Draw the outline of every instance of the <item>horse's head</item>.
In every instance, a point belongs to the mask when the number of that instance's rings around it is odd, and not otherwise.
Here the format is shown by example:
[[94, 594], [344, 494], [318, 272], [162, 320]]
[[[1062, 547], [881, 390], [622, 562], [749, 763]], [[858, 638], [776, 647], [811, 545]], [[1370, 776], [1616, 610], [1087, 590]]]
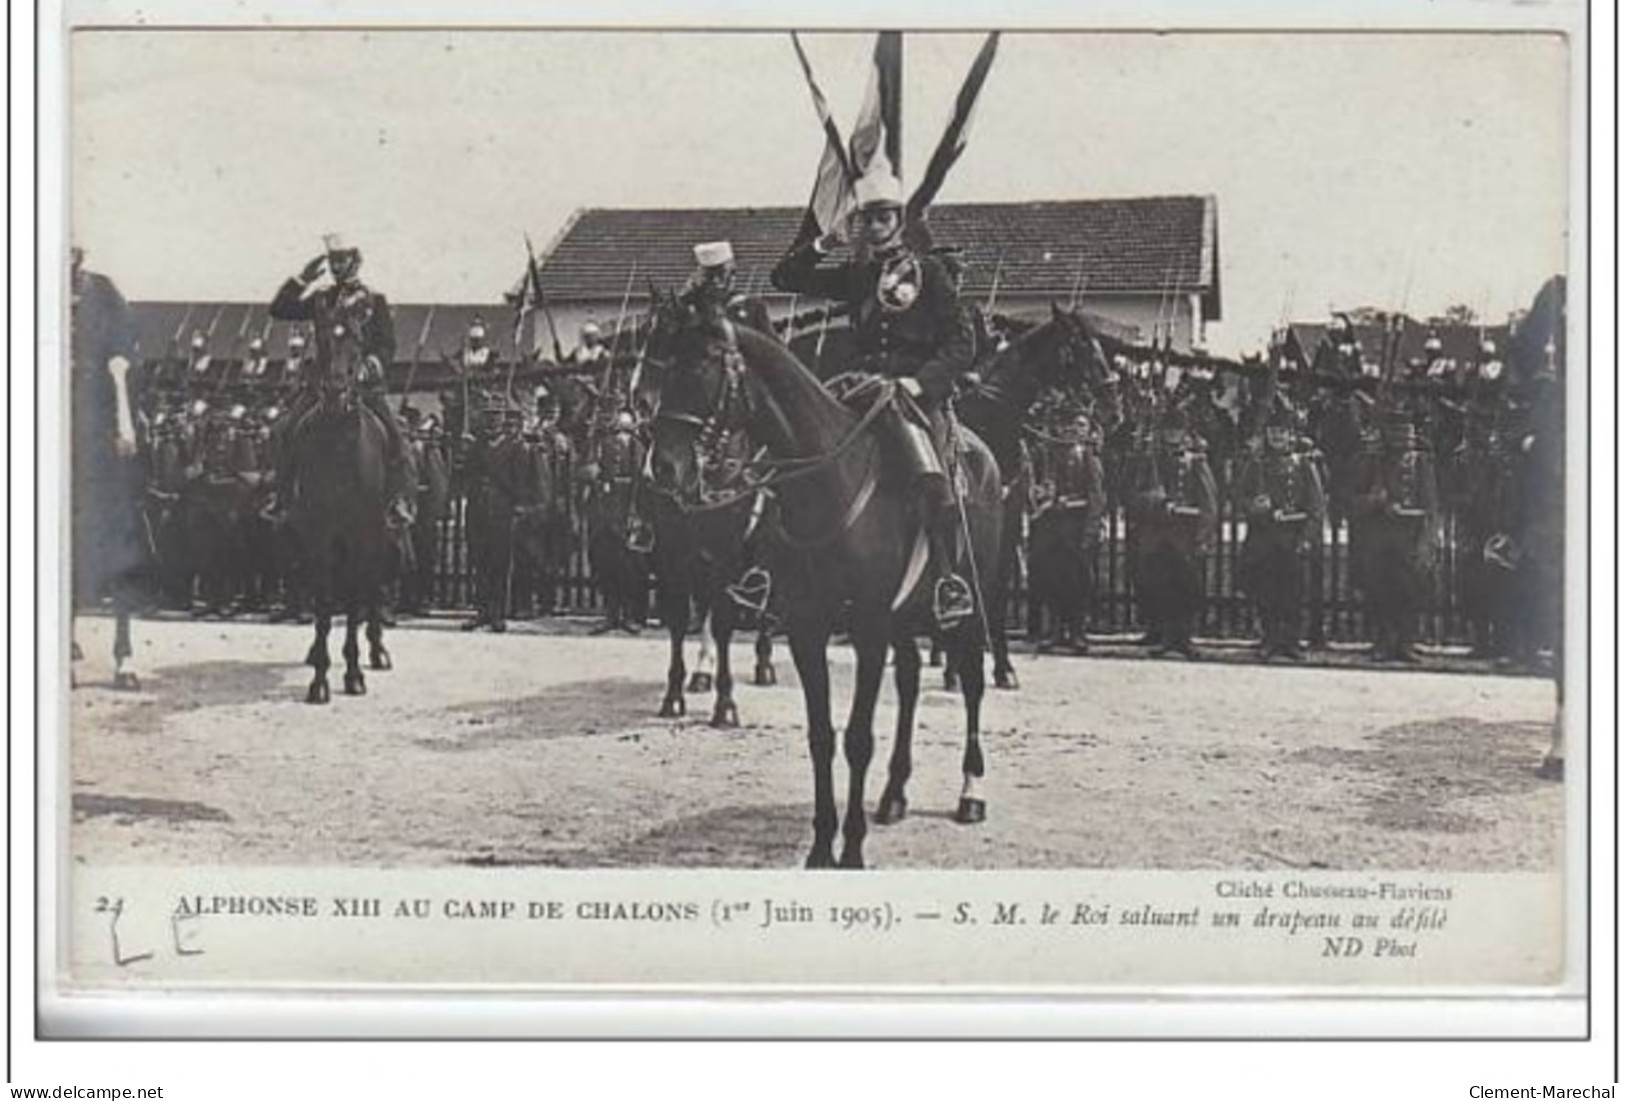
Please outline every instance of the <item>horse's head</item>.
[[355, 408], [362, 384], [372, 372], [381, 368], [366, 354], [359, 325], [348, 319], [339, 319], [334, 322], [327, 344], [329, 351], [325, 368], [318, 377], [318, 384], [324, 404], [348, 412]]
[[743, 428], [750, 408], [744, 364], [737, 349], [731, 322], [714, 310], [680, 295], [667, 295], [656, 300], [646, 358], [660, 370], [658, 410], [653, 423], [652, 475], [656, 487], [675, 494], [697, 490], [704, 458]]
[[1093, 393], [1106, 384], [1111, 371], [1104, 352], [1092, 328], [1080, 310], [1068, 309], [1052, 304], [1052, 322], [1057, 328], [1059, 336], [1056, 357], [1061, 386], [1074, 390], [1081, 389]]

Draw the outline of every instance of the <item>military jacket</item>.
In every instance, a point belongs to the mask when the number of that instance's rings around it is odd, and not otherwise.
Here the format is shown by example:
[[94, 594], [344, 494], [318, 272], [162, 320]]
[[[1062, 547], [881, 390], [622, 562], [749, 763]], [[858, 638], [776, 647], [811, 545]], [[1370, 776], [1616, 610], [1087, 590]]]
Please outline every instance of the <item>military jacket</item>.
[[936, 404], [949, 394], [956, 378], [971, 368], [976, 345], [970, 319], [941, 260], [933, 255], [919, 256], [905, 247], [885, 257], [824, 264], [822, 254], [811, 241], [785, 255], [772, 274], [773, 285], [784, 292], [817, 295], [846, 305], [859, 360], [850, 367], [893, 378], [912, 377], [917, 380], [928, 403]]

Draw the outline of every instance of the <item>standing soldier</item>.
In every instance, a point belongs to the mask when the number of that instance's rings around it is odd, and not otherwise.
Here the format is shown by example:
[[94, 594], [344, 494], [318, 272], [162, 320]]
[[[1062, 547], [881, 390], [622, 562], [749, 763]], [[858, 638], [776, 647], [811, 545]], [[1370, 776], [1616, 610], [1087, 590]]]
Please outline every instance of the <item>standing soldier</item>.
[[1286, 405], [1276, 403], [1260, 436], [1252, 440], [1235, 482], [1235, 506], [1247, 521], [1247, 532], [1239, 563], [1242, 583], [1257, 603], [1262, 632], [1259, 654], [1266, 661], [1275, 655], [1301, 661], [1298, 627], [1303, 600], [1304, 572], [1311, 554], [1319, 548], [1319, 533], [1325, 509], [1320, 476], [1312, 460], [1296, 446], [1294, 421]]
[[[358, 335], [366, 358], [361, 400], [380, 422], [387, 437], [386, 478], [386, 525], [398, 535], [410, 527], [414, 513], [410, 454], [398, 419], [385, 398], [383, 373], [394, 360], [395, 342], [392, 319], [386, 297], [363, 284], [358, 276], [362, 258], [360, 250], [346, 246], [337, 234], [326, 237], [326, 251], [309, 262], [298, 276], [283, 283], [270, 305], [270, 315], [277, 320], [315, 322], [316, 362], [323, 374], [331, 367], [334, 339], [349, 332]], [[286, 510], [298, 488], [292, 485], [292, 450], [305, 416], [314, 405], [313, 391], [307, 389], [289, 412], [289, 438], [280, 459], [277, 483], [281, 509]], [[332, 281], [323, 287], [313, 287], [325, 271]]]
[[1377, 424], [1365, 431], [1354, 481], [1350, 544], [1354, 578], [1365, 594], [1367, 627], [1373, 638], [1371, 660], [1415, 663], [1420, 660], [1414, 649], [1417, 614], [1430, 586], [1438, 552], [1440, 514], [1434, 465], [1405, 403], [1390, 396]]
[[972, 326], [940, 257], [919, 254], [906, 242], [901, 182], [884, 170], [867, 174], [855, 183], [857, 241], [854, 259], [834, 264], [823, 263], [846, 236], [841, 230], [793, 248], [776, 266], [771, 281], [780, 291], [819, 296], [846, 304], [858, 354], [848, 370], [896, 381], [899, 398], [884, 418], [896, 448], [920, 488], [921, 520], [929, 536], [935, 587], [933, 609], [938, 627], [947, 627], [971, 615], [976, 608], [968, 583], [953, 569], [951, 550], [958, 521], [951, 483], [941, 455], [946, 422], [940, 410], [959, 377], [970, 370], [975, 349]]
[[1204, 556], [1214, 548], [1217, 528], [1217, 490], [1201, 442], [1189, 429], [1184, 411], [1176, 405], [1165, 410], [1154, 435], [1142, 436], [1130, 478], [1129, 506], [1136, 530], [1133, 549], [1135, 586], [1155, 657], [1171, 653], [1196, 658], [1192, 635], [1203, 600]]
[[1467, 392], [1462, 411], [1462, 438], [1453, 455], [1448, 483], [1452, 509], [1457, 519], [1456, 544], [1460, 554], [1460, 587], [1463, 609], [1473, 644], [1473, 657], [1499, 658], [1507, 652], [1511, 589], [1520, 551], [1511, 535], [1513, 478], [1512, 453], [1507, 444], [1505, 373], [1493, 341], [1485, 339], [1467, 380]]

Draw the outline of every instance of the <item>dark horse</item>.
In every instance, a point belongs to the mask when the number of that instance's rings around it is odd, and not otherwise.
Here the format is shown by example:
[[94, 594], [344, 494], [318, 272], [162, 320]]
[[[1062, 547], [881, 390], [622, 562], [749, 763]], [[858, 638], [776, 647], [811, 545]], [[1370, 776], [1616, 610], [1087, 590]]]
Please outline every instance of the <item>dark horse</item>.
[[365, 679], [359, 663], [358, 629], [365, 621], [371, 667], [377, 671], [392, 668], [389, 655], [383, 644], [382, 601], [396, 553], [385, 523], [385, 478], [387, 439], [384, 428], [358, 397], [364, 354], [357, 335], [347, 329], [333, 339], [332, 365], [316, 380], [318, 400], [293, 430], [290, 442], [295, 484], [289, 521], [300, 542], [315, 619], [315, 638], [305, 660], [316, 670], [307, 694], [307, 703], [327, 703], [331, 697], [326, 673], [331, 666], [327, 642], [335, 609], [342, 609], [346, 617], [344, 689], [350, 695], [366, 694]]
[[[751, 538], [767, 506], [764, 497], [744, 480], [753, 447], [741, 424], [730, 431], [720, 427], [730, 419], [730, 403], [743, 400], [743, 392], [718, 395], [719, 405], [709, 417], [682, 409], [663, 410], [655, 419], [657, 437], [660, 423], [688, 425], [688, 446], [655, 446], [646, 476], [645, 506], [654, 529], [653, 563], [660, 618], [671, 640], [667, 685], [659, 714], [663, 717], [683, 716], [686, 669], [682, 649], [693, 611], [708, 622], [715, 649], [713, 727], [736, 727], [739, 722], [729, 650], [739, 611], [727, 589], [750, 561]], [[762, 612], [756, 648], [755, 684], [766, 685], [777, 680], [771, 662], [771, 635]], [[713, 686], [705, 669], [708, 655], [703, 648], [690, 690], [702, 692]], [[739, 374], [727, 376], [730, 387], [739, 386]]]
[[1016, 569], [1019, 532], [1027, 489], [1023, 479], [1022, 446], [1030, 409], [1040, 393], [1051, 388], [1093, 395], [1109, 417], [1115, 417], [1115, 404], [1105, 387], [1106, 369], [1104, 355], [1081, 314], [1052, 306], [1050, 319], [1023, 332], [1014, 341], [979, 366], [981, 381], [962, 394], [956, 408], [964, 423], [985, 441], [1005, 477], [1002, 528], [1006, 534], [995, 569], [985, 578], [995, 686], [1017, 688], [1017, 677], [1009, 658], [1006, 634], [1007, 594]]
[[[915, 629], [924, 623], [929, 586], [919, 582], [928, 555], [912, 502], [914, 487], [882, 470], [882, 435], [869, 428], [891, 394], [883, 385], [866, 412], [855, 412], [834, 397], [791, 351], [770, 338], [674, 302], [661, 306], [649, 352], [665, 362], [653, 443], [661, 462], [679, 469], [708, 425], [720, 433], [742, 426], [751, 443], [764, 448], [779, 473], [772, 481], [781, 525], [772, 559], [778, 599], [804, 694], [814, 778], [814, 839], [806, 864], [812, 868], [836, 866], [833, 842], [838, 821], [833, 781], [835, 734], [831, 712], [827, 647], [842, 608], [857, 657], [856, 683], [844, 740], [849, 786], [839, 867], [862, 868], [867, 821], [864, 807], [866, 775], [874, 753], [874, 713], [889, 647], [896, 654], [897, 735], [876, 822], [898, 822], [906, 812], [906, 784], [912, 768], [911, 744], [921, 664]], [[984, 624], [970, 616], [947, 639], [962, 680], [967, 726], [958, 821], [975, 823], [986, 815], [979, 784], [985, 770], [979, 738]], [[991, 454], [974, 434], [958, 429], [957, 467], [971, 548], [979, 562], [996, 562], [1000, 538], [999, 472]]]

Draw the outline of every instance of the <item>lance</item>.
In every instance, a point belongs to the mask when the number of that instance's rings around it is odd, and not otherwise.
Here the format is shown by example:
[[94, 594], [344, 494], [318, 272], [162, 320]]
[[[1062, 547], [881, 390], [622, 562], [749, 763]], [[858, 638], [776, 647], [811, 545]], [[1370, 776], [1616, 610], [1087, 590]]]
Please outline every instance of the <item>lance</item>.
[[994, 274], [991, 281], [988, 296], [984, 308], [984, 312], [991, 316], [994, 309], [1001, 283], [1004, 254], [1002, 249], [997, 257]]
[[608, 399], [612, 386], [614, 364], [636, 275], [637, 265], [635, 260], [630, 270], [609, 351], [602, 374], [602, 397]]
[[1071, 312], [1077, 309], [1079, 300], [1086, 282], [1084, 273], [1085, 259], [1084, 255], [1080, 252], [1068, 308]]
[[[217, 307], [209, 325], [205, 331], [205, 339], [204, 346], [206, 355], [225, 308], [225, 304], [223, 303]], [[186, 393], [189, 400], [192, 395], [192, 376], [196, 366], [189, 363], [186, 378]], [[204, 381], [200, 380], [199, 385]]]
[[[245, 340], [253, 314], [253, 306], [245, 307], [243, 319], [233, 339], [231, 359], [236, 360], [240, 358], [244, 347]], [[217, 393], [225, 390], [230, 375], [230, 361], [221, 369], [221, 376], [215, 387]]]
[[537, 304], [547, 324], [556, 363], [563, 364], [564, 356], [554, 319], [542, 288], [531, 239], [526, 233], [525, 238], [527, 253], [527, 273]]
[[436, 302], [430, 305], [416, 343], [406, 382], [401, 395], [400, 407], [403, 412], [407, 406], [414, 381], [438, 306]]

